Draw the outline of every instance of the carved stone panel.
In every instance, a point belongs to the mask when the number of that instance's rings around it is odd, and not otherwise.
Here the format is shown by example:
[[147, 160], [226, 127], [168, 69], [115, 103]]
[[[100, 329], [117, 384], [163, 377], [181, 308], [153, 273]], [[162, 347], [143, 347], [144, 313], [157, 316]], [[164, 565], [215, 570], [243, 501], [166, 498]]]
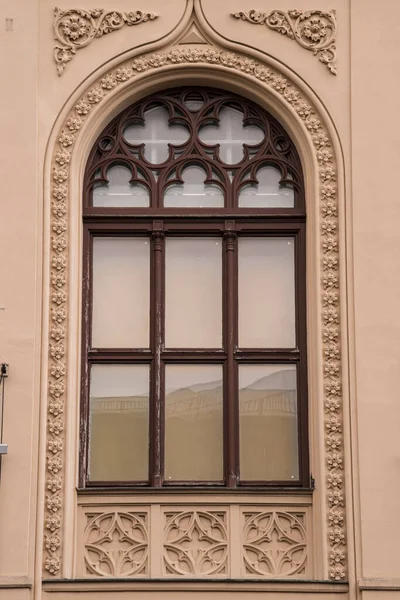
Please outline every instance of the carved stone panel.
[[122, 578], [138, 576], [142, 577], [147, 575], [148, 571], [148, 516], [146, 512], [133, 512], [112, 511], [100, 513], [86, 513], [87, 523], [84, 534], [84, 558], [86, 575], [105, 577]]
[[211, 511], [190, 509], [182, 512], [168, 512], [164, 514], [165, 519], [164, 534], [164, 571], [165, 575], [196, 578], [209, 576], [228, 575], [228, 544], [227, 515], [226, 511]]
[[307, 547], [306, 516], [304, 511], [269, 510], [263, 511], [249, 511], [245, 510], [242, 514], [242, 545], [243, 575], [247, 577], [252, 576], [256, 577], [281, 578], [292, 576], [302, 576], [306, 575], [307, 557]]
[[314, 550], [310, 545], [311, 535], [311, 496], [301, 500], [293, 498], [283, 504], [276, 498], [261, 502], [255, 496], [245, 503], [240, 497], [231, 498], [228, 505], [224, 498], [215, 498], [212, 505], [199, 502], [189, 504], [184, 496], [177, 497], [174, 505], [148, 495], [145, 504], [136, 504], [134, 497], [116, 504], [115, 497], [103, 497], [101, 502], [94, 502], [86, 497], [81, 499], [77, 531], [78, 549], [77, 571], [74, 576], [79, 578], [170, 579], [248, 579], [309, 579], [313, 578]]

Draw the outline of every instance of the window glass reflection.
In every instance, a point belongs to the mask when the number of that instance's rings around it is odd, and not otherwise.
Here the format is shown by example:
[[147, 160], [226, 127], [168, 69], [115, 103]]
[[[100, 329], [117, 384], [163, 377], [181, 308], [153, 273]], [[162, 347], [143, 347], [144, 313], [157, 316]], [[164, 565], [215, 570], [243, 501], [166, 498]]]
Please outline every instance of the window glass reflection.
[[297, 394], [296, 367], [287, 365], [239, 365], [239, 408], [240, 430], [240, 475], [242, 480], [270, 481], [297, 480], [299, 475], [298, 458], [297, 407]]
[[165, 369], [165, 409], [166, 413], [165, 420], [166, 433], [165, 444], [165, 474], [166, 480], [196, 481], [217, 481], [223, 479], [222, 369], [221, 365], [167, 365]]
[[89, 472], [91, 481], [115, 481], [148, 480], [149, 392], [149, 365], [93, 365], [91, 369], [90, 396], [90, 425]]

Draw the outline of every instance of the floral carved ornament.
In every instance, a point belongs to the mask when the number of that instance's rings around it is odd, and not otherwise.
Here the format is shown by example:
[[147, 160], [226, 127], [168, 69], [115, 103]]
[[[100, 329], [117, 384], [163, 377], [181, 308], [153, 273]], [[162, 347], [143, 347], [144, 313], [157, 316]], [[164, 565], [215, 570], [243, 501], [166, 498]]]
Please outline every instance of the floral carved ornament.
[[308, 50], [318, 57], [321, 63], [325, 64], [331, 73], [337, 75], [336, 64], [336, 34], [337, 26], [336, 15], [334, 10], [327, 12], [316, 10], [302, 11], [293, 9], [286, 12], [281, 10], [274, 10], [269, 13], [261, 12], [257, 10], [251, 10], [247, 12], [240, 12], [232, 13], [233, 17], [246, 21], [252, 24], [262, 25], [266, 25], [269, 29], [274, 30], [296, 41], [299, 45]]
[[157, 18], [156, 14], [150, 13], [145, 13], [141, 11], [126, 12], [116, 11], [106, 11], [102, 9], [94, 9], [90, 10], [78, 9], [68, 9], [64, 10], [56, 7], [54, 13], [54, 36], [57, 43], [54, 49], [54, 59], [56, 64], [57, 72], [59, 76], [63, 73], [67, 63], [72, 60], [77, 50], [81, 49], [89, 45], [94, 39], [120, 29], [125, 25], [132, 26]]
[[61, 568], [61, 555], [64, 514], [64, 483], [65, 451], [64, 440], [67, 381], [68, 289], [69, 227], [68, 218], [70, 164], [75, 143], [89, 114], [94, 113], [98, 105], [121, 86], [134, 80], [143, 72], [153, 72], [168, 65], [173, 67], [198, 65], [204, 68], [216, 65], [221, 69], [238, 72], [261, 83], [267, 87], [295, 112], [306, 130], [318, 164], [319, 185], [316, 200], [320, 213], [322, 336], [325, 429], [324, 436], [326, 479], [326, 497], [327, 541], [329, 576], [331, 580], [344, 580], [346, 576], [346, 549], [343, 438], [342, 422], [343, 418], [341, 375], [338, 203], [336, 164], [332, 141], [317, 109], [297, 86], [275, 69], [246, 55], [226, 51], [207, 44], [207, 46], [183, 49], [175, 46], [164, 52], [141, 55], [126, 61], [100, 78], [70, 110], [58, 134], [53, 156], [52, 185], [52, 232], [50, 266], [51, 288], [48, 403], [47, 408], [47, 467], [45, 515], [44, 568], [51, 575], [58, 576]]

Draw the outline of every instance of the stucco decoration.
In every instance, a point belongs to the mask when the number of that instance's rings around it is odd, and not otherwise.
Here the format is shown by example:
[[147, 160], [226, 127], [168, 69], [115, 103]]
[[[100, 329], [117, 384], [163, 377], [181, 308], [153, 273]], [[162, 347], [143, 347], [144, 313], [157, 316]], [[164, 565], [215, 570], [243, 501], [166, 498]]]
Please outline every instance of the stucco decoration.
[[124, 62], [100, 78], [84, 94], [68, 113], [58, 134], [53, 157], [52, 214], [51, 226], [52, 236], [50, 265], [51, 271], [50, 356], [47, 416], [48, 420], [47, 443], [47, 496], [45, 504], [45, 570], [55, 577], [60, 573], [64, 507], [64, 438], [67, 371], [66, 352], [68, 313], [68, 212], [70, 165], [71, 157], [83, 124], [89, 113], [94, 113], [101, 102], [121, 86], [134, 81], [138, 74], [148, 70], [154, 73], [169, 66], [176, 72], [179, 65], [211, 68], [217, 65], [219, 75], [237, 72], [255, 80], [279, 96], [290, 112], [297, 115], [308, 135], [318, 167], [320, 183], [315, 201], [319, 207], [320, 213], [322, 333], [323, 373], [324, 397], [319, 400], [324, 403], [325, 423], [324, 437], [326, 482], [325, 487], [318, 481], [319, 489], [326, 489], [327, 548], [328, 552], [329, 578], [343, 581], [346, 577], [346, 551], [341, 379], [341, 346], [340, 339], [338, 206], [336, 165], [332, 140], [320, 114], [305, 93], [274, 67], [241, 53], [233, 53], [211, 45], [200, 47], [173, 47], [166, 51], [142, 55]]
[[244, 518], [245, 522], [243, 534], [242, 549], [243, 554], [244, 570], [246, 576], [283, 577], [305, 574], [307, 554], [307, 544], [304, 513], [291, 513], [280, 511], [268, 511], [264, 512], [244, 512]]
[[245, 12], [240, 12], [232, 13], [233, 17], [246, 21], [252, 24], [265, 25], [270, 29], [275, 30], [284, 35], [294, 40], [302, 47], [313, 52], [318, 58], [329, 70], [332, 74], [337, 75], [336, 64], [336, 37], [337, 23], [335, 9], [328, 12], [317, 10], [311, 10], [303, 12], [299, 10], [293, 9], [286, 12], [281, 10], [274, 10], [268, 13], [252, 10]]
[[122, 577], [145, 576], [148, 570], [148, 518], [147, 513], [117, 512], [110, 512], [101, 514], [87, 515], [88, 522], [85, 530], [84, 551], [86, 574], [106, 577]]
[[121, 29], [125, 25], [131, 26], [155, 19], [157, 15], [140, 11], [127, 12], [115, 11], [106, 11], [103, 9], [93, 9], [89, 10], [79, 9], [61, 9], [56, 7], [54, 13], [54, 21], [53, 25], [55, 40], [58, 42], [54, 49], [54, 59], [56, 64], [57, 72], [59, 76], [63, 73], [67, 63], [72, 60], [77, 50], [81, 49], [89, 45], [95, 37], [100, 37], [111, 32]]
[[185, 577], [201, 577], [223, 575], [228, 575], [228, 548], [227, 517], [226, 512], [193, 511], [174, 513], [165, 513], [166, 521], [164, 532], [164, 568], [167, 575]]

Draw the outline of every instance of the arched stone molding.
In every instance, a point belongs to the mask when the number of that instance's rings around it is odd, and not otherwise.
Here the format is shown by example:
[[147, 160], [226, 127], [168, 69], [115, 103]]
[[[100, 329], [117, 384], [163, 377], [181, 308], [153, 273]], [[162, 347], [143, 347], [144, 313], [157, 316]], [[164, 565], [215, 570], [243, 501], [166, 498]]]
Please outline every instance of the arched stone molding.
[[[249, 97], [276, 114], [296, 141], [302, 158], [307, 190], [310, 238], [308, 272], [319, 274], [319, 279], [310, 276], [309, 313], [310, 333], [310, 413], [314, 414], [311, 444], [312, 463], [321, 494], [320, 514], [325, 521], [325, 540], [319, 543], [327, 555], [321, 576], [336, 580], [346, 579], [346, 551], [343, 438], [342, 377], [340, 329], [338, 175], [331, 125], [321, 110], [318, 101], [289, 73], [246, 53], [227, 51], [221, 43], [170, 45], [160, 52], [143, 54], [125, 59], [82, 89], [79, 100], [70, 103], [57, 127], [55, 146], [51, 149], [50, 286], [48, 358], [48, 386], [46, 448], [44, 567], [46, 576], [61, 577], [62, 550], [73, 533], [66, 531], [65, 523], [75, 500], [72, 491], [76, 484], [74, 464], [64, 458], [76, 454], [78, 398], [79, 394], [78, 370], [79, 326], [79, 279], [80, 249], [77, 245], [79, 220], [83, 171], [91, 144], [106, 123], [127, 104], [155, 90], [185, 83], [207, 84], [226, 88]], [[320, 447], [324, 449], [324, 461], [316, 459]]]

